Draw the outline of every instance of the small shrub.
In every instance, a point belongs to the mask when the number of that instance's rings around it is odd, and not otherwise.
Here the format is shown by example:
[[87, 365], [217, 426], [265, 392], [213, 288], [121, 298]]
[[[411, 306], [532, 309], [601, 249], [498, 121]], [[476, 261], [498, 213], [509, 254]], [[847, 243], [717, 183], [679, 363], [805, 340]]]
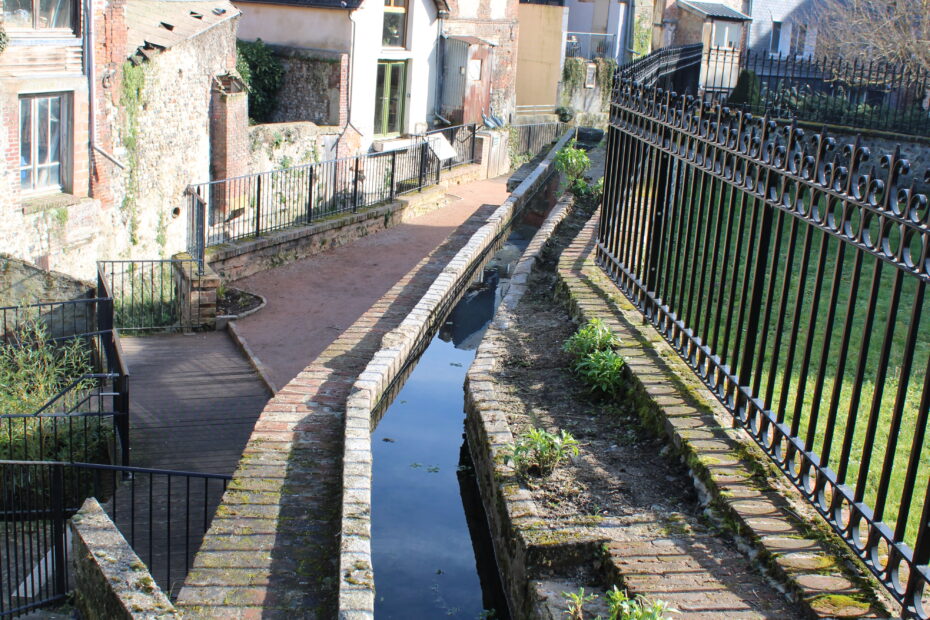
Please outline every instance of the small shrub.
[[619, 345], [619, 339], [612, 333], [607, 325], [600, 318], [594, 318], [578, 329], [576, 333], [569, 337], [563, 345], [563, 350], [576, 357], [581, 357], [596, 351], [611, 349]]
[[735, 85], [727, 100], [728, 104], [739, 105], [759, 106], [761, 92], [761, 88], [759, 80], [754, 71], [744, 69], [739, 74]]
[[630, 599], [625, 591], [620, 590], [615, 586], [607, 594], [609, 614], [608, 620], [670, 620], [669, 613], [679, 613], [670, 607], [668, 603], [660, 600], [650, 600], [639, 595], [634, 599]]
[[271, 49], [260, 38], [253, 42], [237, 41], [237, 58], [236, 67], [249, 91], [248, 97], [249, 117], [260, 123], [270, 121], [277, 104], [277, 93], [283, 80], [284, 70], [280, 61]]
[[586, 595], [583, 586], [576, 592], [563, 592], [562, 595], [568, 603], [568, 607], [565, 611], [565, 615], [572, 620], [584, 620], [583, 605], [593, 601], [599, 597], [595, 594], [590, 594]]
[[615, 396], [619, 394], [623, 384], [622, 371], [625, 366], [625, 360], [613, 349], [595, 351], [586, 355], [577, 361], [574, 367], [575, 372], [587, 383], [591, 392], [607, 396]]
[[571, 122], [575, 116], [575, 112], [573, 108], [569, 106], [560, 106], [555, 109], [555, 113], [557, 114], [560, 121], [564, 123]]
[[543, 429], [534, 428], [521, 435], [513, 445], [508, 448], [507, 459], [521, 475], [533, 474], [542, 477], [550, 475], [554, 470], [568, 455], [577, 456], [578, 452], [578, 443], [571, 434], [563, 430], [556, 434], [550, 433]]
[[590, 168], [591, 163], [587, 153], [584, 149], [576, 148], [574, 139], [557, 153], [555, 160], [556, 168], [565, 175], [565, 185], [573, 189], [578, 181], [584, 183], [583, 178], [584, 173]]

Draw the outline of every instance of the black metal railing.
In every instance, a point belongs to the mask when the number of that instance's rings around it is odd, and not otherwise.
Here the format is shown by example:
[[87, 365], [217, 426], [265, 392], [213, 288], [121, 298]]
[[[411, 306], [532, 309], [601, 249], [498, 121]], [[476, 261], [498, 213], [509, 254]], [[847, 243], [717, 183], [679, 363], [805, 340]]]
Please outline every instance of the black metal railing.
[[690, 92], [696, 95], [701, 63], [703, 46], [699, 43], [690, 45], [663, 48], [640, 58], [620, 66], [615, 73], [615, 92], [621, 83], [625, 81], [634, 82], [646, 87], [658, 87], [683, 93]]
[[201, 297], [198, 291], [201, 275], [198, 261], [194, 259], [166, 259], [162, 260], [120, 260], [98, 261], [98, 292], [113, 299], [113, 323], [120, 331], [187, 331], [201, 327], [200, 323]]
[[390, 201], [400, 195], [438, 183], [441, 164], [425, 136], [414, 136], [407, 148], [316, 163], [189, 186], [187, 191], [190, 203], [189, 252], [201, 261], [206, 247], [255, 237], [294, 226], [305, 225], [321, 219]]
[[67, 568], [70, 549], [67, 520], [79, 509], [85, 498], [96, 497], [162, 589], [172, 598], [176, 597], [231, 477], [223, 475], [79, 463], [0, 461], [0, 617], [11, 617], [63, 600], [72, 586]]
[[729, 411], [912, 616], [928, 617], [921, 600], [930, 574], [930, 453], [926, 441], [930, 401], [930, 310], [925, 292], [930, 276], [930, 211], [926, 194], [915, 192], [915, 184], [930, 182], [930, 174], [914, 170], [895, 153], [875, 157], [859, 144], [840, 144], [827, 134], [808, 134], [797, 128], [624, 82], [612, 106], [608, 137], [604, 203], [597, 243], [597, 258], [604, 269], [695, 371]]
[[599, 58], [612, 58], [616, 56], [616, 35], [612, 34], [579, 32], [566, 32], [565, 51], [565, 56], [581, 58], [592, 60]]
[[540, 154], [548, 146], [560, 138], [567, 127], [566, 123], [554, 122], [510, 126], [510, 138], [511, 142], [509, 146], [511, 153], [524, 156], [527, 160]]
[[[108, 461], [112, 459], [128, 465], [129, 451], [129, 373], [122, 356], [118, 333], [113, 327], [113, 302], [109, 297], [17, 307], [0, 308], [5, 337], [0, 346], [9, 374], [2, 386], [5, 404], [0, 413], [0, 458], [29, 460]], [[26, 350], [28, 356], [43, 359], [42, 366], [76, 370], [72, 376], [43, 376], [41, 387], [36, 376], [18, 376], [31, 366], [18, 367], [16, 350]], [[66, 363], [58, 359], [65, 354], [73, 357]], [[42, 325], [45, 332], [37, 332], [35, 325]]]
[[930, 136], [930, 110], [925, 107], [930, 85], [930, 71], [918, 71], [891, 64], [836, 58], [820, 58], [776, 55], [712, 48], [704, 51], [702, 85], [706, 92], [727, 94], [730, 106], [737, 106], [758, 115], [766, 114], [781, 119], [797, 119], [815, 123]]
[[[455, 150], [455, 156], [441, 159], [441, 169], [451, 169], [456, 166], [475, 162], [476, 158], [477, 132], [478, 127], [474, 123], [448, 127], [431, 131], [423, 135], [428, 142], [436, 136], [443, 136]], [[438, 147], [432, 148], [435, 152]]]

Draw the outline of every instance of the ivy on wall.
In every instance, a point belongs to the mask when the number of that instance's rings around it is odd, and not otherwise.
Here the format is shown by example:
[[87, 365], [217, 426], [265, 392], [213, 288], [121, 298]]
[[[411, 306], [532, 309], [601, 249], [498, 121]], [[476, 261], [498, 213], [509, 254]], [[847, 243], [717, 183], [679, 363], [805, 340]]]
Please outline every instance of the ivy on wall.
[[0, 21], [0, 53], [1, 55], [6, 48], [9, 40], [2, 21]]
[[121, 206], [124, 217], [129, 226], [130, 242], [133, 246], [138, 243], [138, 211], [139, 177], [138, 162], [139, 115], [142, 104], [142, 95], [145, 84], [145, 74], [143, 66], [128, 61], [123, 66], [122, 79], [121, 106], [125, 112], [125, 129], [123, 137], [123, 142], [127, 155], [127, 178], [124, 197]]
[[[563, 84], [562, 93], [563, 107], [568, 107], [575, 93], [584, 88], [585, 78], [587, 70], [588, 60], [583, 58], [573, 57], [566, 58], [563, 68], [562, 80]], [[609, 103], [612, 90], [614, 77], [619, 66], [614, 58], [597, 58], [595, 62], [597, 69], [597, 85], [600, 90], [602, 107], [606, 109]]]
[[253, 42], [237, 40], [237, 54], [236, 69], [248, 89], [248, 102], [250, 118], [259, 123], [269, 122], [275, 110], [277, 103], [276, 96], [283, 80], [284, 69], [279, 59], [268, 45], [264, 43], [260, 38]]
[[602, 107], [606, 110], [609, 104], [612, 92], [614, 77], [618, 68], [618, 64], [614, 58], [599, 58], [596, 60], [597, 68], [597, 82], [600, 90], [602, 101]]

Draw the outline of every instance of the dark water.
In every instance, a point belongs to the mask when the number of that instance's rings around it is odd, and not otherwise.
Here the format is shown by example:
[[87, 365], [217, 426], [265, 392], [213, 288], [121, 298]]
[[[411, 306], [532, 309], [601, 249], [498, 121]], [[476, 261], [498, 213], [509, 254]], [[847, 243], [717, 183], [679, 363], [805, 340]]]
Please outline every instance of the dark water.
[[386, 412], [373, 435], [372, 548], [376, 587], [376, 618], [404, 620], [438, 618], [508, 618], [484, 512], [464, 438], [463, 382], [482, 336], [506, 287], [512, 268], [547, 213], [550, 204], [530, 204], [503, 247], [487, 267], [479, 283], [474, 284], [453, 309]]

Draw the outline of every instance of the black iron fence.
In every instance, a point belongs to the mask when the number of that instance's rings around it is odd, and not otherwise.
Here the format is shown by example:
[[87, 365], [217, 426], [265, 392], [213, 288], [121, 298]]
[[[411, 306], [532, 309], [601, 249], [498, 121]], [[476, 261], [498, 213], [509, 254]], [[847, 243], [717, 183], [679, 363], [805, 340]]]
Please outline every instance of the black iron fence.
[[696, 95], [701, 63], [703, 46], [699, 44], [663, 48], [640, 58], [620, 66], [615, 73], [615, 92], [621, 83], [625, 81], [634, 82], [646, 87], [657, 87], [682, 93], [689, 92]]
[[[464, 125], [439, 130], [410, 138], [407, 148], [316, 163], [189, 186], [189, 252], [201, 261], [206, 247], [259, 236], [289, 227], [308, 224], [321, 219], [390, 201], [400, 195], [438, 183], [441, 168], [474, 161], [476, 125]], [[437, 139], [441, 135], [447, 139], [455, 151], [455, 157], [444, 158]]]
[[162, 260], [132, 260], [98, 261], [98, 293], [111, 298], [113, 306], [113, 324], [121, 331], [154, 331], [191, 330], [200, 327], [201, 298], [198, 292], [200, 277], [199, 261], [193, 259], [166, 259]]
[[599, 263], [750, 434], [912, 616], [928, 617], [922, 600], [930, 573], [930, 452], [926, 440], [930, 403], [930, 318], [926, 290], [930, 277], [930, 213], [927, 196], [914, 190], [915, 183], [930, 182], [930, 173], [914, 170], [895, 153], [879, 156], [858, 144], [841, 144], [826, 134], [809, 134], [797, 128], [624, 82], [612, 106], [608, 137], [604, 207], [596, 246]]
[[[440, 157], [441, 169], [451, 169], [456, 166], [475, 162], [477, 142], [476, 138], [478, 126], [474, 124], [447, 127], [425, 133], [425, 139], [433, 144], [433, 150], [437, 152], [440, 147], [434, 143], [437, 136], [442, 136], [453, 148], [455, 155], [451, 157]], [[441, 155], [452, 154], [439, 151]]]
[[740, 52], [712, 47], [704, 52], [701, 82], [705, 92], [726, 94], [729, 104], [759, 115], [767, 114], [780, 119], [797, 119], [817, 123], [930, 136], [930, 72], [921, 72], [890, 64], [838, 58], [819, 58], [763, 54], [746, 51]]
[[567, 32], [565, 43], [565, 56], [593, 60], [597, 58], [614, 58], [616, 54], [616, 35], [612, 34], [580, 32]]
[[560, 138], [566, 129], [568, 124], [557, 122], [543, 123], [516, 125], [510, 126], [510, 151], [528, 160], [542, 153], [545, 148]]
[[16, 307], [0, 308], [4, 337], [0, 347], [0, 452], [0, 458], [30, 460], [58, 459], [72, 461], [117, 461], [128, 465], [129, 443], [129, 398], [128, 371], [122, 358], [118, 333], [113, 328], [113, 304], [111, 298], [103, 297]]
[[63, 600], [72, 586], [67, 568], [70, 544], [67, 521], [80, 507], [86, 497], [96, 497], [105, 510], [164, 591], [172, 598], [176, 596], [231, 477], [221, 475], [79, 463], [0, 461], [0, 617], [11, 617]]

